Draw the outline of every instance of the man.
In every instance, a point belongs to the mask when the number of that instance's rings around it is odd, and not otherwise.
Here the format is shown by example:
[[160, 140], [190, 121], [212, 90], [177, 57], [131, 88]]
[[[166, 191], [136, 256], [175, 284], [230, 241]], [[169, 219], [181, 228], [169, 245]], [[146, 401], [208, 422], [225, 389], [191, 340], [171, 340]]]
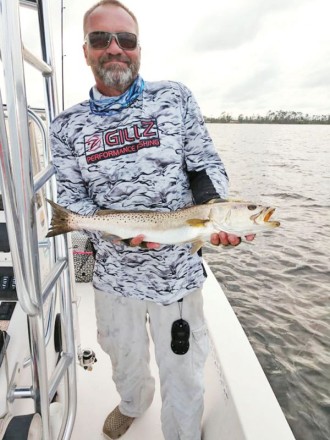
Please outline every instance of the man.
[[[139, 30], [136, 18], [124, 5], [115, 0], [104, 0], [90, 8], [84, 16], [84, 53], [87, 64], [91, 67], [96, 83], [90, 92], [90, 99], [65, 111], [54, 120], [51, 127], [54, 164], [57, 170], [58, 198], [60, 204], [78, 213], [89, 214], [101, 209], [173, 211], [197, 203], [206, 203], [215, 198], [225, 198], [227, 193], [227, 174], [207, 132], [198, 106], [189, 90], [183, 84], [167, 81], [145, 83], [139, 75], [140, 61]], [[200, 440], [203, 405], [203, 370], [208, 351], [208, 335], [203, 313], [201, 289], [206, 276], [200, 255], [191, 253], [191, 244], [176, 246], [144, 242], [141, 235], [124, 242], [119, 240], [106, 241], [97, 233], [89, 233], [96, 250], [96, 259], [93, 280], [99, 343], [111, 358], [114, 380], [121, 399], [120, 403], [109, 415], [104, 423], [103, 432], [107, 438], [115, 439], [124, 434], [135, 418], [141, 416], [152, 402], [154, 391], [154, 379], [150, 376], [148, 338], [146, 322], [148, 316], [160, 374], [162, 402], [162, 429], [166, 440]], [[240, 238], [220, 232], [210, 237], [213, 244], [238, 245]], [[180, 334], [176, 328], [177, 324], [185, 326]]]

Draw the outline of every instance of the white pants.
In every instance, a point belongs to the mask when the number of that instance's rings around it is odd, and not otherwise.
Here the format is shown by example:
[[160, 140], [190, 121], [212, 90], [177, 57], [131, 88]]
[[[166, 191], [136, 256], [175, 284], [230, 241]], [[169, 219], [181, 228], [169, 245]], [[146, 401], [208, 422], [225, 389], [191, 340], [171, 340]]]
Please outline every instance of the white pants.
[[[155, 345], [156, 360], [159, 368], [162, 402], [162, 409], [161, 416], [163, 433], [166, 440], [201, 440], [201, 421], [203, 410], [204, 378], [204, 366], [208, 352], [208, 335], [203, 313], [203, 301], [200, 289], [186, 296], [181, 303], [176, 302], [167, 306], [159, 305], [152, 302], [120, 297], [113, 294], [95, 290], [95, 299], [98, 336], [98, 341], [104, 351], [110, 355], [113, 371], [113, 379], [121, 397], [120, 410], [123, 414], [133, 417], [140, 417], [152, 403], [154, 392], [154, 380], [151, 375], [149, 364], [149, 341], [146, 325], [148, 315], [149, 317], [151, 334]], [[183, 355], [174, 354], [171, 349], [171, 328], [174, 321], [180, 318], [179, 304], [182, 304], [182, 318], [190, 324], [190, 347], [187, 353]]]

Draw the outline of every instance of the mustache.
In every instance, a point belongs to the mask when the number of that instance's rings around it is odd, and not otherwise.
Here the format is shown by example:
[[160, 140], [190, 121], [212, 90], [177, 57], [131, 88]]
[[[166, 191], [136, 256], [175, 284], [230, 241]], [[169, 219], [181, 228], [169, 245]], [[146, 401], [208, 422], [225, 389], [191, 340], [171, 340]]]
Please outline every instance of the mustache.
[[99, 61], [102, 65], [107, 62], [112, 61], [124, 62], [128, 64], [130, 64], [130, 60], [128, 57], [121, 55], [115, 55], [107, 54], [101, 57], [100, 57]]

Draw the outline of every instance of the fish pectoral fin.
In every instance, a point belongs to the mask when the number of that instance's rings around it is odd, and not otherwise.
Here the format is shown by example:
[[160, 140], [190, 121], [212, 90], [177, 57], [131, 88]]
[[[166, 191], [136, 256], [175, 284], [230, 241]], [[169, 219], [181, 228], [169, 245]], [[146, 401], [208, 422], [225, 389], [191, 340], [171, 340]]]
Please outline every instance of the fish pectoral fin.
[[190, 250], [191, 255], [199, 251], [200, 248], [204, 245], [204, 241], [200, 240], [193, 242], [192, 245], [191, 252]]
[[209, 219], [190, 219], [185, 222], [190, 226], [195, 227], [204, 227], [209, 221]]

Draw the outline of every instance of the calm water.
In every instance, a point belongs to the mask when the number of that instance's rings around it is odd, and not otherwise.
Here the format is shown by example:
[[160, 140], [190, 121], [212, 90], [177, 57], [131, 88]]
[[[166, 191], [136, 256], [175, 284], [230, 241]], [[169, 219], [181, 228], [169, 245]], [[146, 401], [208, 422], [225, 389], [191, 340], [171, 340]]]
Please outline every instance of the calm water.
[[241, 323], [256, 353], [297, 440], [330, 440], [330, 190], [330, 126], [243, 125], [231, 124], [209, 124], [210, 133], [226, 166], [230, 179], [230, 197], [271, 204], [277, 208], [274, 217], [281, 221], [281, 227], [274, 231], [259, 234], [252, 244], [243, 243], [238, 248], [213, 250], [209, 247], [205, 248], [205, 257], [223, 288]]

